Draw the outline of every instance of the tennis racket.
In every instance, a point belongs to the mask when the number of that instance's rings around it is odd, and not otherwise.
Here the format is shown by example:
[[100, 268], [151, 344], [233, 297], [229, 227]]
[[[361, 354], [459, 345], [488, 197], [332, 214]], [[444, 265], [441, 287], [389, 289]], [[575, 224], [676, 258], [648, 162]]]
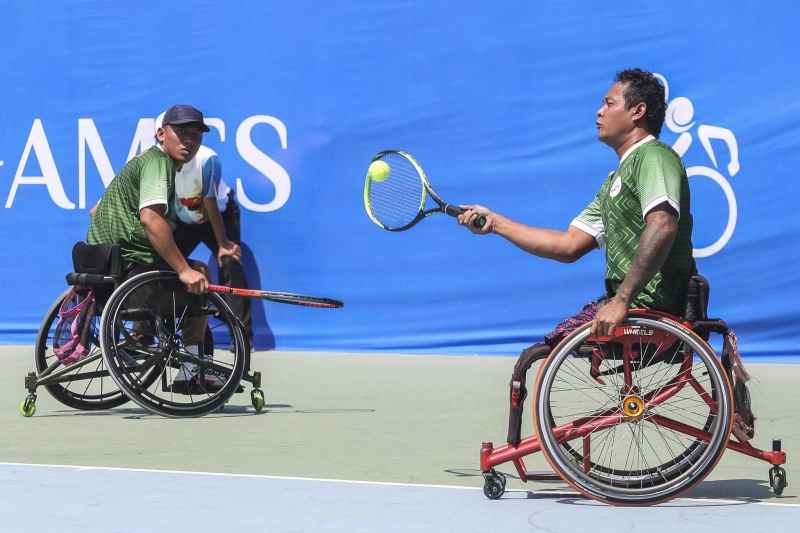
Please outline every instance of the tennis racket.
[[271, 292], [255, 290], [234, 288], [216, 285], [209, 285], [209, 291], [224, 294], [232, 294], [237, 296], [254, 297], [274, 302], [321, 308], [342, 308], [344, 304], [340, 301], [332, 299], [319, 297], [286, 293]]
[[[403, 231], [409, 229], [425, 218], [434, 214], [443, 213], [456, 217], [464, 212], [459, 207], [445, 203], [433, 190], [421, 166], [410, 154], [400, 151], [389, 150], [378, 153], [371, 162], [364, 189], [364, 201], [367, 212], [372, 221], [380, 227], [389, 231]], [[478, 228], [485, 227], [486, 217], [480, 214], [472, 224]], [[437, 203], [437, 207], [425, 210], [426, 199], [428, 195]]]

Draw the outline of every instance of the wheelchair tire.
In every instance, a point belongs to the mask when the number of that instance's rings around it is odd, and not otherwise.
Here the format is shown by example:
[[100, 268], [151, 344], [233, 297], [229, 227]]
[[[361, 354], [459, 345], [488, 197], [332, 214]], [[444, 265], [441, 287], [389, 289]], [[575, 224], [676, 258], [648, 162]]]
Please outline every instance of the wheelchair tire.
[[[106, 364], [113, 379], [126, 396], [150, 413], [173, 418], [196, 417], [205, 415], [221, 408], [238, 389], [246, 364], [246, 352], [242, 333], [235, 316], [219, 294], [189, 295], [175, 272], [154, 271], [140, 274], [124, 282], [111, 296], [105, 307], [100, 326], [100, 343]], [[213, 358], [193, 356], [185, 347], [195, 342], [185, 338], [182, 326], [188, 316], [212, 315], [216, 320], [214, 325], [206, 328], [204, 338], [196, 341], [205, 356], [213, 354]], [[130, 333], [133, 323], [147, 322], [157, 329], [154, 345], [144, 348], [137, 346], [134, 351]], [[234, 353], [224, 350], [213, 351], [213, 343], [208, 343], [209, 329], [232, 334]], [[220, 384], [213, 387], [209, 382]]]
[[[732, 395], [722, 366], [711, 348], [694, 333], [673, 320], [652, 314], [632, 312], [611, 342], [590, 341], [590, 323], [579, 328], [560, 343], [542, 365], [536, 380], [534, 406], [534, 426], [546, 459], [563, 479], [582, 494], [601, 502], [618, 505], [652, 505], [669, 500], [691, 489], [709, 474], [725, 451], [732, 425]], [[603, 370], [600, 383], [590, 375], [593, 358], [581, 355], [578, 349], [587, 345], [604, 354], [595, 364], [595, 370]], [[630, 379], [625, 378], [623, 353], [630, 353]], [[640, 354], [669, 353], [669, 357], [649, 359]]]
[[[81, 360], [69, 366], [75, 370], [64, 377], [74, 377], [74, 379], [44, 385], [47, 391], [59, 402], [71, 408], [82, 410], [101, 410], [121, 406], [130, 400], [119, 389], [107, 371], [103, 359], [94, 357], [100, 355], [99, 341], [97, 336], [101, 317], [95, 315], [92, 326], [92, 345], [87, 358], [95, 358], [93, 362], [83, 364]], [[48, 311], [39, 329], [35, 346], [35, 357], [38, 379], [46, 381], [48, 375], [64, 368], [58, 361], [57, 357], [53, 352], [53, 341], [62, 303], [72, 289], [67, 289], [54, 303]], [[98, 376], [88, 378], [84, 376], [90, 373]]]

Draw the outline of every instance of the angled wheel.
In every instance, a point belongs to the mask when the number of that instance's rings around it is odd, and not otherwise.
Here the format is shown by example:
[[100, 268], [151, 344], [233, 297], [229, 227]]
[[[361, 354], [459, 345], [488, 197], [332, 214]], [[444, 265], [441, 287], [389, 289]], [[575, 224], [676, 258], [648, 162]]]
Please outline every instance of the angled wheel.
[[52, 305], [40, 326], [35, 346], [35, 361], [39, 380], [56, 400], [69, 407], [84, 410], [100, 410], [119, 406], [127, 402], [128, 398], [121, 392], [109, 374], [101, 355], [98, 338], [100, 317], [96, 315], [91, 326], [91, 346], [89, 352], [83, 359], [64, 367], [53, 351], [53, 344], [62, 302], [68, 295], [71, 289], [67, 289]]
[[[138, 275], [123, 283], [113, 294], [106, 305], [100, 324], [100, 342], [104, 359], [111, 375], [118, 386], [129, 398], [149, 412], [168, 417], [193, 417], [202, 416], [221, 408], [237, 389], [245, 368], [245, 351], [243, 337], [234, 315], [218, 294], [189, 295], [175, 273], [155, 271]], [[216, 332], [227, 340], [231, 334], [235, 351], [213, 350], [213, 336]], [[130, 333], [134, 330], [146, 329], [145, 333], [153, 336], [153, 345], [142, 346]], [[204, 332], [192, 337], [192, 322], [213, 317]]]
[[632, 312], [630, 318], [617, 330], [614, 338], [606, 342], [590, 338], [590, 324], [579, 328], [558, 345], [543, 364], [537, 377], [534, 408], [534, 424], [544, 455], [559, 475], [577, 490], [596, 500], [619, 505], [650, 505], [667, 501], [692, 488], [712, 470], [724, 451], [731, 431], [732, 415], [731, 393], [722, 366], [711, 348], [695, 334], [674, 321], [660, 316]]

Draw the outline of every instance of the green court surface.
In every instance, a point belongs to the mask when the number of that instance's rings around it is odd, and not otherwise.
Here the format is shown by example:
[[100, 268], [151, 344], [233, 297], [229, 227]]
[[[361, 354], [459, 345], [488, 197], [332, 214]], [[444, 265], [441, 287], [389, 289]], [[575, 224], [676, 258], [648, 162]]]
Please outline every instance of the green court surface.
[[[261, 413], [254, 412], [247, 393], [236, 395], [224, 410], [200, 419], [168, 419], [150, 415], [132, 403], [107, 411], [76, 411], [59, 404], [43, 388], [38, 391], [37, 410], [33, 418], [23, 418], [17, 409], [26, 396], [22, 378], [34, 367], [32, 346], [1, 347], [0, 352], [4, 370], [0, 376], [0, 462], [51, 465], [74, 465], [300, 477], [329, 479], [481, 487], [484, 483], [479, 471], [479, 452], [482, 441], [493, 441], [497, 447], [506, 441], [508, 384], [515, 359], [510, 357], [319, 353], [307, 352], [256, 352], [251, 367], [263, 371], [266, 406]], [[769, 464], [728, 450], [709, 478], [685, 497], [800, 504], [800, 471], [792, 467], [800, 453], [800, 365], [750, 364], [752, 403], [757, 419], [754, 446], [771, 450], [772, 438], [781, 438], [788, 456], [787, 473], [789, 484], [782, 497], [776, 497], [767, 486]], [[509, 476], [508, 489], [563, 492], [569, 487], [560, 482], [522, 483], [516, 477], [512, 464], [498, 468]], [[529, 470], [549, 469], [541, 454], [524, 459]], [[528, 408], [523, 436], [532, 433]]]

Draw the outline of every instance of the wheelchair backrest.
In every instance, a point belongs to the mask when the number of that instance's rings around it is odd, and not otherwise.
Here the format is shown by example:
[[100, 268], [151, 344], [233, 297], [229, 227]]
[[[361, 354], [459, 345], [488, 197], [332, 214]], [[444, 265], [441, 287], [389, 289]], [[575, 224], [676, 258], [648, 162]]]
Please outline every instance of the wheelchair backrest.
[[89, 245], [83, 242], [78, 242], [73, 246], [72, 255], [74, 272], [85, 274], [97, 274], [105, 276], [110, 276], [119, 278], [121, 274], [121, 248], [119, 244], [108, 243], [95, 245]]
[[708, 319], [708, 304], [710, 293], [710, 286], [707, 280], [703, 276], [695, 275], [688, 280], [684, 309], [683, 320], [691, 323]]

